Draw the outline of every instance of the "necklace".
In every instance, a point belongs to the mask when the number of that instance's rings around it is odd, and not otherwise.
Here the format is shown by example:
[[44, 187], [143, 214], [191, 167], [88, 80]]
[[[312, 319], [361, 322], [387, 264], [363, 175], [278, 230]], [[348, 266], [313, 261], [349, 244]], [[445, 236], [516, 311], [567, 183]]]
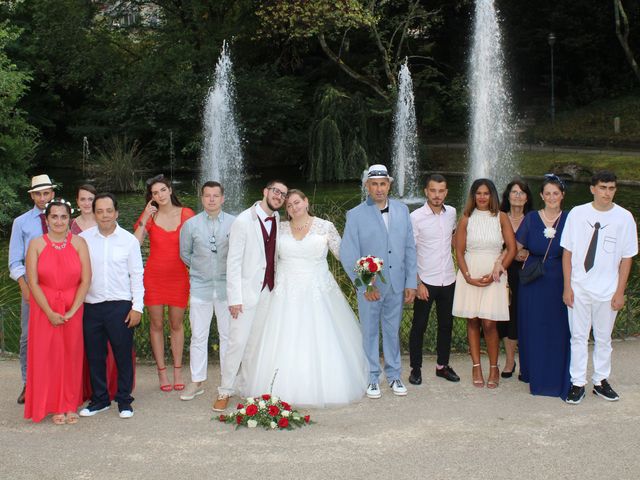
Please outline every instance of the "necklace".
[[65, 236], [63, 241], [61, 242], [54, 242], [52, 238], [49, 235], [49, 240], [51, 241], [51, 245], [54, 249], [58, 250], [62, 250], [66, 248], [68, 236]]
[[310, 221], [310, 218], [307, 218], [307, 219], [303, 225], [299, 226], [294, 225], [292, 220], [290, 223], [294, 230], [298, 231], [302, 231], [306, 229], [309, 225]]
[[544, 212], [545, 209], [544, 208], [540, 210], [541, 216], [542, 216], [545, 223], [553, 225], [560, 216], [561, 216], [562, 212], [561, 210], [559, 213], [553, 220], [549, 220], [546, 216]]

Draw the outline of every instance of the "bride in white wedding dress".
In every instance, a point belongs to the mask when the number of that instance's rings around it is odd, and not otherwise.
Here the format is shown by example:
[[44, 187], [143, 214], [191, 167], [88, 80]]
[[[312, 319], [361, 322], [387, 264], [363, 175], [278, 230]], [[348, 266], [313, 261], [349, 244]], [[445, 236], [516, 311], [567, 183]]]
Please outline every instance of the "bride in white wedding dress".
[[328, 248], [337, 258], [341, 239], [332, 222], [308, 215], [308, 198], [301, 191], [291, 189], [285, 204], [290, 221], [281, 223], [278, 227], [276, 281], [268, 313], [252, 364], [247, 366], [246, 394], [251, 397], [269, 392], [276, 372], [271, 393], [295, 405], [322, 407], [349, 403], [363, 398], [367, 385], [368, 372], [358, 320], [328, 268], [327, 257]]

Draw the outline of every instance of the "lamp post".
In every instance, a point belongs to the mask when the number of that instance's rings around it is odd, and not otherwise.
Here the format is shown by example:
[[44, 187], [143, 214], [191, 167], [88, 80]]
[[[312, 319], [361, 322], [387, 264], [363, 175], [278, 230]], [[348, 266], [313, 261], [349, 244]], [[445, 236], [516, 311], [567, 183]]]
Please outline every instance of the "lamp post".
[[554, 77], [554, 46], [556, 39], [554, 33], [549, 33], [547, 40], [550, 47], [551, 73], [551, 122], [553, 126], [555, 122], [555, 112]]

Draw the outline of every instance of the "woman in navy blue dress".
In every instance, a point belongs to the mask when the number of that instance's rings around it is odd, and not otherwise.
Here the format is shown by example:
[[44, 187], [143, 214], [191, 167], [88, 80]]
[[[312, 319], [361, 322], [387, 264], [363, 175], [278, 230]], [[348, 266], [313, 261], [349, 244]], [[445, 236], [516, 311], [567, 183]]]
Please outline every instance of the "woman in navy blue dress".
[[561, 236], [567, 214], [561, 210], [565, 187], [563, 182], [556, 175], [546, 174], [541, 187], [541, 196], [544, 202], [544, 208], [538, 211], [529, 212], [518, 229], [516, 236], [519, 248], [525, 248], [530, 252], [525, 265], [536, 259], [543, 259], [548, 247], [548, 252], [544, 265], [544, 275], [526, 285], [521, 283], [519, 288], [518, 307], [518, 329], [520, 348], [520, 380], [529, 383], [531, 394], [565, 398], [570, 386], [569, 368], [570, 352], [570, 335], [567, 316], [567, 309], [562, 300], [563, 285]]

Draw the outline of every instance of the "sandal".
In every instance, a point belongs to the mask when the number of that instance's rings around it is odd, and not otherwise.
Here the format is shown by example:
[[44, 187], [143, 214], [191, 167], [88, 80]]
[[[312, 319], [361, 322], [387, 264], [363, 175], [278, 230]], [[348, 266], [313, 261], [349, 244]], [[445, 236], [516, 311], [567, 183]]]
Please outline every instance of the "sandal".
[[[173, 389], [177, 391], [181, 391], [184, 390], [185, 386], [185, 384], [181, 383], [174, 383], [173, 388]], [[175, 378], [175, 371], [176, 369], [180, 369], [183, 367], [181, 366], [175, 366], [173, 367], [174, 371], [174, 380]]]
[[473, 364], [472, 373], [472, 379], [473, 377], [473, 368], [479, 367], [480, 371], [480, 379], [474, 379], [472, 382], [475, 387], [479, 388], [483, 388], [484, 386], [484, 380], [482, 376], [481, 364], [480, 363], [476, 364]]
[[[160, 386], [160, 390], [164, 392], [171, 392], [172, 390], [172, 385], [168, 383], [166, 384], [161, 384]], [[167, 370], [167, 369], [166, 365], [165, 367], [161, 368], [158, 367], [157, 370], [159, 377], [161, 374], [161, 372], [163, 372]]]
[[[494, 389], [498, 387], [499, 385], [499, 375], [498, 375], [496, 380], [488, 380], [487, 383], [487, 388]], [[497, 369], [499, 374], [498, 365], [490, 365], [490, 369]]]
[[78, 423], [79, 419], [79, 415], [75, 412], [71, 411], [66, 413], [66, 423], [69, 424], [74, 424]]
[[56, 414], [52, 416], [52, 422], [56, 425], [64, 425], [65, 423], [65, 414]]

